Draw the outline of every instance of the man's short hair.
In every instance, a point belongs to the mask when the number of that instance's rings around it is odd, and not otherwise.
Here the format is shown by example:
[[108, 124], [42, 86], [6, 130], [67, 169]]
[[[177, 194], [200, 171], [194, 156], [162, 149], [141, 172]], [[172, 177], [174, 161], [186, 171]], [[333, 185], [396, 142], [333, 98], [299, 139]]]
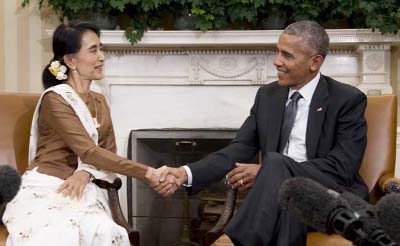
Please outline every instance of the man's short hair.
[[328, 53], [329, 47], [329, 37], [324, 28], [316, 22], [312, 21], [300, 21], [291, 24], [285, 28], [286, 29], [282, 32], [286, 34], [299, 36], [303, 38], [307, 46], [314, 52], [321, 55], [325, 58]]

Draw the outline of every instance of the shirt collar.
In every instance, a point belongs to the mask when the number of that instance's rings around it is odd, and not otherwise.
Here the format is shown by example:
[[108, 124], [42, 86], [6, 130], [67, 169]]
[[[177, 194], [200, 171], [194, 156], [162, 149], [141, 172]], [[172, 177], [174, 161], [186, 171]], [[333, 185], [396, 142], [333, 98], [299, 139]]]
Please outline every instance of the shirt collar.
[[320, 79], [320, 72], [318, 72], [316, 76], [309, 82], [301, 88], [299, 90], [295, 90], [291, 88], [289, 90], [288, 99], [290, 99], [290, 98], [294, 92], [298, 91], [306, 101], [307, 103], [311, 103], [311, 100], [317, 86]]

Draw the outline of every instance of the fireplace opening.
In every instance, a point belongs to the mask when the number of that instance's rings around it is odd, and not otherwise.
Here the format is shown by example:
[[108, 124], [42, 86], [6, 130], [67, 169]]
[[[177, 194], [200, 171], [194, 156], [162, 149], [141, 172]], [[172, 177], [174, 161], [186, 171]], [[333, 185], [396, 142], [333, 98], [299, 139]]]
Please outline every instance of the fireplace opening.
[[[141, 245], [154, 246], [184, 245], [181, 242], [188, 241], [201, 245], [202, 234], [209, 229], [216, 222], [220, 209], [214, 204], [224, 201], [226, 193], [226, 187], [223, 180], [213, 183], [199, 193], [188, 197], [182, 188], [178, 190], [170, 198], [163, 198], [156, 193], [145, 183], [128, 177], [127, 182], [128, 216], [128, 220], [131, 225], [135, 224], [135, 228], [140, 232]], [[128, 149], [128, 157], [139, 162], [152, 166], [156, 168], [165, 165], [177, 167], [199, 160], [211, 153], [227, 146], [236, 134], [237, 129], [145, 129], [131, 131]], [[252, 161], [257, 162], [257, 157]]]

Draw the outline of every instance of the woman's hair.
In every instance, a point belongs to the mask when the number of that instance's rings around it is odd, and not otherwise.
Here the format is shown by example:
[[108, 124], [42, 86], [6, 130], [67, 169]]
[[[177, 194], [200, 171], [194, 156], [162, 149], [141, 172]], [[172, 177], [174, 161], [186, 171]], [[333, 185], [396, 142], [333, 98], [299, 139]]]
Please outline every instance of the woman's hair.
[[66, 70], [64, 74], [67, 75], [69, 74], [69, 68], [65, 65], [63, 57], [67, 54], [75, 54], [80, 50], [81, 46], [82, 37], [84, 33], [88, 31], [93, 31], [100, 38], [100, 29], [96, 25], [89, 23], [81, 22], [83, 23], [76, 23], [60, 24], [55, 30], [53, 36], [53, 40], [52, 45], [54, 57], [44, 69], [42, 75], [42, 80], [44, 88], [46, 89], [53, 86], [64, 83], [66, 79], [66, 76], [62, 77], [56, 76], [54, 70], [53, 72], [49, 69], [54, 61], [58, 61], [59, 63], [56, 62], [57, 66], [65, 66]]

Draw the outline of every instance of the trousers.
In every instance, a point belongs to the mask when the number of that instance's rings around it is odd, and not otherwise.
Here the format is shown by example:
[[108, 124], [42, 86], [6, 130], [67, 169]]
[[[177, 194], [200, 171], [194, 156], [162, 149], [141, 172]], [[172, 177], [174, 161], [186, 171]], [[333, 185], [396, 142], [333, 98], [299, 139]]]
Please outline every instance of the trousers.
[[264, 162], [257, 175], [255, 182], [237, 212], [224, 230], [236, 246], [306, 246], [307, 226], [286, 210], [281, 208], [279, 204], [279, 189], [282, 183], [287, 179], [294, 177], [304, 177], [313, 179], [328, 188], [342, 193], [346, 189], [337, 183], [333, 177], [318, 170], [315, 166], [299, 163], [287, 156], [274, 152], [268, 152], [265, 156]]

